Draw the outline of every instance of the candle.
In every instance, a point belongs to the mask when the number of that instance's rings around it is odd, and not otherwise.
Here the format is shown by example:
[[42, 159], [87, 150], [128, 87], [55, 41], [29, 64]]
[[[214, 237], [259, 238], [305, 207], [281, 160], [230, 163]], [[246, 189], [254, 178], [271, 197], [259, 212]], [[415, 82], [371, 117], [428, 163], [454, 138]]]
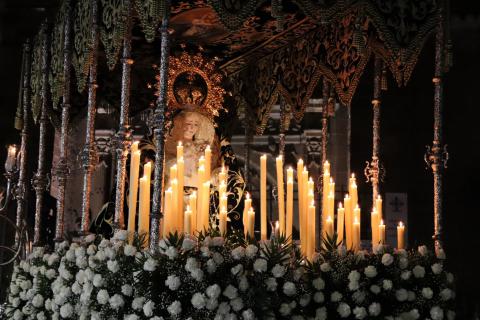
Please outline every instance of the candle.
[[[178, 215], [184, 214], [182, 212], [178, 211], [178, 181], [176, 178], [171, 181], [172, 197], [172, 210], [171, 208], [172, 216], [172, 233], [176, 232], [174, 231], [180, 232], [180, 228], [179, 224], [180, 218], [179, 220]], [[182, 228], [183, 230], [183, 226], [182, 224]]]
[[182, 141], [179, 141], [177, 147], [176, 152], [177, 150], [177, 160], [183, 157], [183, 153], [184, 149], [183, 148]]
[[378, 195], [376, 200], [375, 203], [375, 207], [378, 214], [378, 217], [379, 221], [383, 219], [383, 215], [382, 204], [383, 203], [382, 199], [380, 195]]
[[303, 196], [302, 194], [303, 209], [302, 216], [303, 214], [302, 224], [300, 227], [300, 231], [302, 239], [302, 244], [306, 249], [307, 241], [307, 236], [308, 232], [307, 228], [308, 224], [308, 214], [309, 206], [310, 202], [308, 200], [309, 196], [308, 187], [308, 170], [304, 166], [302, 173], [302, 182]]
[[185, 211], [184, 224], [184, 232], [187, 234], [193, 234], [192, 223], [192, 211], [189, 205], [188, 204]]
[[222, 193], [221, 197], [220, 195], [219, 204], [219, 208], [220, 208], [224, 207], [226, 211], [227, 209], [228, 198], [226, 194], [227, 193]]
[[177, 179], [177, 164], [175, 164], [170, 167], [170, 174], [169, 172], [170, 177], [170, 181], [174, 179]]
[[220, 235], [222, 236], [226, 234], [227, 226], [227, 210], [225, 206], [221, 206], [223, 207], [220, 207], [219, 221], [219, 227]]
[[292, 172], [292, 176], [288, 178], [287, 183], [287, 201], [286, 206], [287, 210], [286, 217], [286, 237], [291, 239], [292, 241], [293, 220], [293, 169]]
[[332, 218], [332, 216], [328, 216], [326, 220], [326, 233], [329, 238], [332, 238], [334, 234], [334, 222]]
[[340, 201], [337, 211], [337, 245], [339, 245], [344, 239], [344, 226], [345, 214], [345, 210], [343, 207], [341, 202]]
[[244, 202], [243, 218], [244, 230], [244, 234], [246, 235], [248, 231], [248, 212], [251, 207], [251, 205], [252, 201], [249, 193], [247, 191]]
[[204, 171], [205, 169], [205, 158], [203, 154], [202, 157], [201, 155], [198, 161], [199, 161], [199, 168], [202, 167], [204, 167]]
[[219, 174], [219, 180], [220, 182], [224, 181], [226, 185], [227, 183], [227, 172], [225, 166], [222, 166], [221, 170]]
[[[204, 197], [202, 193], [203, 189], [203, 185], [205, 172], [205, 168], [204, 165], [200, 165], [197, 173], [197, 219], [196, 226], [197, 230], [202, 231], [203, 223], [202, 218], [203, 220], [202, 214], [203, 206], [202, 202], [204, 199]], [[199, 164], [200, 164], [200, 160], [199, 159]]]
[[326, 160], [323, 167], [322, 193], [322, 224], [324, 224], [328, 213], [328, 209], [329, 205], [328, 200], [328, 196], [330, 192], [330, 163]]
[[327, 221], [328, 217], [332, 217], [334, 213], [334, 196], [333, 192], [330, 192], [327, 198], [327, 210], [326, 212], [322, 214], [322, 220], [323, 226], [325, 226], [322, 231], [322, 237], [324, 237], [327, 235], [328, 227]]
[[405, 228], [404, 224], [400, 221], [398, 226], [397, 227], [397, 249], [405, 249]]
[[361, 212], [359, 207], [358, 204], [355, 207], [354, 212], [353, 210], [353, 215], [354, 219], [358, 219], [356, 220], [361, 221]]
[[[128, 227], [129, 240], [130, 244], [133, 240], [133, 234], [135, 230], [136, 214], [137, 203], [138, 195], [138, 187], [139, 171], [140, 157], [141, 153], [138, 149], [138, 140], [132, 144], [131, 149], [130, 173], [129, 204]], [[10, 153], [10, 147], [9, 150]]]
[[254, 233], [255, 217], [255, 213], [253, 207], [250, 207], [247, 214], [248, 214], [248, 228], [247, 233], [249, 237], [254, 238]]
[[379, 228], [378, 228], [380, 220], [378, 214], [377, 209], [374, 207], [371, 213], [371, 222], [372, 242], [372, 248], [379, 244]]
[[205, 175], [205, 180], [210, 180], [211, 174], [211, 158], [212, 154], [210, 146], [208, 144], [205, 150], [205, 171], [206, 177]]
[[301, 231], [301, 227], [303, 226], [303, 195], [303, 189], [302, 176], [303, 168], [304, 164], [302, 159], [299, 159], [297, 163], [297, 187], [298, 207], [298, 211], [300, 235], [300, 241], [301, 243], [303, 239]]
[[189, 205], [192, 212], [192, 233], [198, 230], [198, 226], [197, 207], [197, 195], [196, 191], [194, 191], [190, 194], [189, 199]]
[[378, 227], [379, 229], [379, 243], [381, 244], [385, 244], [385, 226], [383, 220], [384, 219], [380, 220], [380, 223]]
[[350, 194], [347, 194], [344, 199], [345, 218], [345, 222], [346, 238], [345, 236], [346, 244], [346, 248], [349, 249], [353, 247], [353, 213], [351, 205], [351, 199], [349, 195]]
[[140, 205], [139, 216], [138, 233], [140, 234], [144, 233], [148, 239], [149, 232], [150, 212], [150, 185], [151, 163], [149, 162], [144, 165], [144, 174], [140, 181]]
[[278, 211], [280, 227], [280, 232], [281, 234], [285, 234], [285, 205], [284, 190], [283, 167], [283, 159], [281, 155], [276, 158], [277, 187], [278, 195]]
[[7, 172], [13, 170], [13, 169], [16, 165], [16, 163], [17, 149], [15, 145], [10, 145], [8, 148], [7, 158], [5, 164], [5, 169]]
[[260, 181], [260, 193], [261, 204], [260, 202], [261, 208], [261, 240], [267, 240], [267, 157], [265, 154], [260, 157], [260, 176], [261, 174]]
[[163, 235], [164, 237], [168, 236], [168, 234], [172, 232], [173, 225], [172, 206], [173, 201], [172, 188], [170, 187], [165, 191], [164, 208], [163, 229]]
[[[177, 159], [177, 179], [178, 183], [177, 190], [178, 193], [177, 198], [178, 204], [177, 212], [179, 213], [183, 213], [184, 211], [184, 160], [183, 156]], [[178, 214], [179, 222], [178, 220], [178, 225], [182, 227], [181, 231], [183, 229], [185, 223], [184, 220], [185, 215], [183, 214]], [[187, 232], [186, 229], [185, 232]]]
[[315, 251], [315, 215], [316, 213], [314, 201], [313, 200], [308, 208], [308, 230], [306, 254], [309, 259], [312, 259]]
[[355, 217], [353, 224], [353, 250], [358, 251], [360, 248], [360, 221]]
[[353, 174], [352, 175], [351, 182], [349, 188], [349, 192], [351, 199], [352, 211], [358, 204], [358, 189], [357, 187], [355, 178]]
[[280, 230], [279, 221], [277, 221], [276, 220], [275, 225], [274, 233], [273, 233], [276, 238], [278, 238], [280, 235]]
[[202, 230], [209, 230], [210, 220], [209, 212], [210, 202], [210, 181], [206, 181], [203, 185], [202, 196], [202, 215], [201, 213], [202, 219]]

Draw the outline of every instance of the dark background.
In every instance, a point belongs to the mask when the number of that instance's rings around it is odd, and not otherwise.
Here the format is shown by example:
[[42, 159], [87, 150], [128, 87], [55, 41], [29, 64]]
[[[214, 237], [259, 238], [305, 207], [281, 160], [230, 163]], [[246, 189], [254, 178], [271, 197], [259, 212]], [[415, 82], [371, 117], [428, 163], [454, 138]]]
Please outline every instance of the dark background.
[[[480, 55], [480, 1], [451, 1], [451, 30], [453, 46], [453, 65], [445, 81], [445, 140], [451, 157], [445, 175], [445, 243], [448, 259], [448, 268], [455, 273], [457, 280], [458, 319], [472, 319], [480, 313], [480, 280], [477, 262], [480, 246], [480, 212], [477, 197], [479, 193], [478, 172], [480, 137], [478, 133], [479, 122], [476, 111], [480, 66], [478, 62]], [[433, 136], [433, 86], [431, 80], [434, 66], [433, 39], [429, 40], [422, 52], [416, 68], [407, 87], [399, 89], [390, 77], [388, 91], [383, 95], [382, 112], [382, 156], [387, 173], [382, 192], [408, 192], [409, 218], [409, 245], [430, 244], [433, 231], [433, 181], [431, 171], [426, 169], [423, 160], [426, 145], [431, 145]], [[58, 0], [0, 0], [0, 164], [4, 163], [7, 144], [20, 142], [20, 137], [13, 125], [18, 96], [22, 44], [25, 38], [34, 35], [43, 18], [53, 13]], [[369, 64], [352, 103], [352, 171], [363, 172], [364, 164], [371, 156], [371, 131], [372, 63]], [[359, 190], [368, 190], [367, 186], [361, 184]], [[36, 146], [31, 145], [32, 152], [36, 153]]]

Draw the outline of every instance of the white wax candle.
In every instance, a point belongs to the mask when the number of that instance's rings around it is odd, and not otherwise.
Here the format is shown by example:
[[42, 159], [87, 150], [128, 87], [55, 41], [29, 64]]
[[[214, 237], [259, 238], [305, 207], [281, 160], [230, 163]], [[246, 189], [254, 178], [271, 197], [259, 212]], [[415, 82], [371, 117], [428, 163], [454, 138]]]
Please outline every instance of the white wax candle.
[[292, 173], [292, 177], [288, 178], [287, 183], [287, 201], [286, 208], [287, 206], [286, 223], [286, 237], [291, 239], [292, 241], [293, 220], [293, 171]]
[[283, 167], [283, 159], [281, 155], [276, 158], [277, 187], [278, 197], [278, 211], [280, 227], [280, 233], [284, 235], [285, 233], [285, 205], [284, 190]]
[[344, 242], [344, 226], [345, 214], [345, 210], [343, 207], [341, 202], [340, 202], [338, 207], [337, 214], [337, 244], [340, 244], [343, 240]]
[[382, 219], [379, 225], [379, 243], [384, 244], [385, 244], [385, 226], [383, 221]]
[[185, 211], [184, 224], [184, 232], [187, 234], [193, 234], [192, 223], [192, 210], [191, 210], [189, 205], [188, 204]]
[[400, 221], [398, 226], [397, 227], [397, 249], [405, 249], [405, 228], [404, 224]]
[[265, 154], [260, 157], [260, 189], [261, 209], [260, 207], [261, 213], [261, 240], [267, 240], [267, 157]]

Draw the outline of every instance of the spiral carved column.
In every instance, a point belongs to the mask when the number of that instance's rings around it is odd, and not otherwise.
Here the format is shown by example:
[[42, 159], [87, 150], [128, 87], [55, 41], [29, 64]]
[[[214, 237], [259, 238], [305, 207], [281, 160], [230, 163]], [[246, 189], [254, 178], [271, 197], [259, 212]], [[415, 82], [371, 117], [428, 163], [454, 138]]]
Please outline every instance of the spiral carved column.
[[440, 17], [435, 40], [435, 74], [432, 80], [434, 85], [434, 133], [432, 147], [428, 146], [425, 156], [425, 160], [430, 166], [433, 172], [434, 202], [434, 234], [433, 238], [435, 242], [435, 248], [437, 252], [443, 248], [443, 173], [448, 160], [448, 153], [443, 142], [443, 79], [445, 64], [445, 13], [444, 8], [440, 8]]
[[126, 163], [129, 149], [131, 142], [131, 136], [129, 120], [130, 102], [131, 68], [133, 61], [131, 58], [131, 39], [132, 17], [132, 1], [126, 0], [125, 4], [127, 7], [127, 28], [123, 42], [122, 63], [122, 77], [121, 100], [120, 121], [119, 130], [116, 135], [116, 194], [115, 207], [114, 224], [117, 229], [124, 229], [125, 225], [124, 212], [125, 183], [126, 175]]
[[67, 161], [68, 132], [70, 117], [70, 111], [71, 107], [70, 102], [71, 94], [70, 90], [71, 76], [71, 45], [72, 5], [71, 0], [66, 0], [67, 12], [64, 27], [63, 69], [63, 73], [64, 83], [62, 97], [63, 95], [60, 134], [59, 161], [55, 170], [55, 177], [58, 183], [57, 210], [55, 240], [57, 242], [63, 241], [64, 225], [65, 197], [65, 191], [67, 179], [69, 173], [69, 169]]
[[153, 198], [152, 210], [150, 217], [151, 224], [150, 233], [150, 251], [157, 251], [159, 239], [159, 226], [162, 215], [161, 210], [162, 196], [164, 148], [165, 113], [167, 105], [168, 68], [169, 66], [169, 35], [168, 30], [170, 11], [169, 13], [170, 1], [166, 1], [166, 8], [162, 23], [160, 30], [161, 38], [161, 57], [159, 74], [160, 78], [159, 89], [159, 96], [154, 114], [154, 142], [156, 147]]
[[[31, 44], [29, 39], [24, 45], [23, 52], [25, 59], [22, 89], [23, 94], [22, 95], [23, 99], [22, 103], [23, 115], [23, 124], [21, 134], [20, 158], [19, 173], [19, 177], [15, 194], [17, 200], [16, 223], [17, 228], [22, 229], [25, 216], [27, 184], [27, 147], [29, 131], [30, 91], [31, 60]], [[16, 233], [15, 238], [15, 245], [18, 246], [21, 240], [21, 234]]]
[[382, 171], [381, 173], [380, 152], [380, 129], [381, 85], [383, 63], [380, 57], [376, 55], [374, 63], [374, 81], [373, 86], [374, 88], [372, 104], [373, 110], [373, 121], [372, 130], [373, 134], [372, 149], [372, 158], [371, 163], [367, 161], [367, 165], [364, 172], [367, 179], [367, 182], [370, 181], [372, 185], [372, 190], [373, 202], [374, 204], [380, 192], [379, 187], [379, 183], [381, 179]]
[[92, 48], [91, 61], [89, 69], [88, 100], [87, 118], [85, 144], [82, 153], [82, 163], [84, 171], [83, 180], [82, 205], [81, 232], [82, 235], [88, 234], [90, 222], [90, 206], [91, 192], [92, 174], [97, 161], [97, 156], [95, 142], [95, 128], [96, 106], [97, 76], [98, 52], [99, 39], [98, 30], [98, 0], [92, 0], [92, 25], [91, 34]]
[[49, 60], [48, 49], [50, 41], [47, 30], [46, 31], [47, 25], [45, 22], [42, 26], [42, 90], [41, 94], [42, 98], [42, 103], [40, 112], [39, 127], [39, 140], [38, 163], [37, 171], [32, 180], [32, 184], [36, 194], [35, 215], [33, 246], [41, 246], [41, 230], [42, 218], [41, 214], [44, 201], [44, 196], [48, 183], [46, 167], [46, 145], [47, 133], [49, 122], [46, 109], [47, 109], [47, 98], [48, 82]]

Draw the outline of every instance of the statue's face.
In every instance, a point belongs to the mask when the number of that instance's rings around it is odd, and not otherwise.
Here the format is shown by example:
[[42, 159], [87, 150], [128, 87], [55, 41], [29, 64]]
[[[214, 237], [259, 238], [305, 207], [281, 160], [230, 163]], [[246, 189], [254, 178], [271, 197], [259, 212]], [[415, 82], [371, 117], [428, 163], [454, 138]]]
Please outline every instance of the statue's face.
[[185, 116], [184, 121], [184, 128], [183, 138], [186, 140], [192, 140], [194, 136], [197, 132], [200, 124], [198, 117], [191, 113]]

